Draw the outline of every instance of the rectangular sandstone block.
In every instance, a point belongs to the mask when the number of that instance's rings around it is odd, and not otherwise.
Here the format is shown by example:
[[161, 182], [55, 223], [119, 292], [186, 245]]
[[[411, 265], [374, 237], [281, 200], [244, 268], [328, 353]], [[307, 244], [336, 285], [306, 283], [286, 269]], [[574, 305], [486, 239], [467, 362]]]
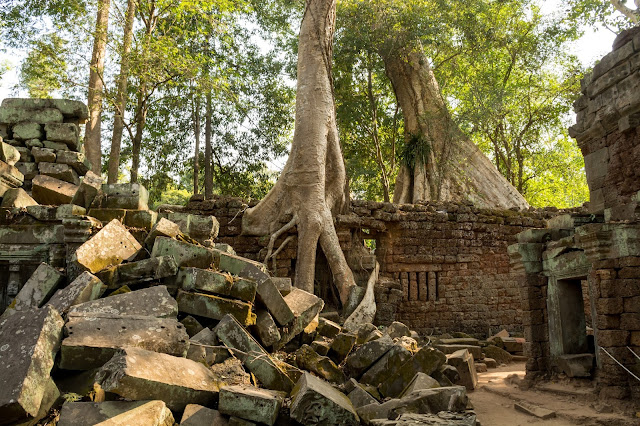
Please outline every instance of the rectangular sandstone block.
[[46, 390], [50, 372], [54, 364], [54, 359], [60, 343], [64, 321], [55, 309], [48, 307], [43, 308], [27, 310], [0, 320], [0, 386], [0, 421], [4, 424], [9, 424], [38, 414]]
[[285, 302], [293, 314], [294, 318], [293, 323], [281, 331], [281, 339], [273, 346], [276, 350], [281, 348], [304, 330], [316, 317], [324, 307], [324, 303], [321, 299], [314, 295], [297, 288], [293, 288], [291, 292], [284, 298]]
[[99, 232], [86, 242], [79, 247], [74, 255], [75, 260], [80, 265], [90, 272], [94, 273], [111, 266], [119, 265], [123, 261], [134, 257], [142, 247], [128, 230], [118, 220], [113, 220], [103, 227]]
[[149, 426], [162, 426], [173, 425], [175, 421], [171, 412], [163, 401], [115, 401], [93, 402], [65, 402], [60, 412], [60, 417], [57, 426], [76, 426], [81, 424], [92, 425], [101, 425], [120, 426], [137, 424]]
[[50, 123], [45, 125], [46, 139], [50, 141], [65, 143], [71, 150], [77, 150], [79, 147], [79, 130], [77, 125], [73, 123]]
[[122, 316], [141, 316], [161, 318], [176, 318], [178, 311], [178, 307], [175, 300], [168, 292], [166, 286], [154, 286], [152, 287], [111, 296], [73, 306], [69, 311], [69, 317], [80, 316], [84, 316], [91, 317], [106, 314]]
[[149, 210], [148, 205], [148, 193], [145, 187], [136, 183], [130, 183], [126, 184], [107, 184], [103, 185], [102, 190], [106, 196], [103, 207], [108, 208], [117, 208], [137, 210]]
[[102, 177], [90, 171], [87, 171], [71, 201], [72, 204], [78, 205], [84, 207], [85, 209], [89, 209], [97, 195], [100, 193], [102, 184]]
[[95, 276], [88, 272], [84, 272], [66, 287], [57, 291], [46, 305], [52, 307], [62, 314], [67, 312], [73, 306], [93, 300], [97, 299], [106, 291], [106, 286]]
[[178, 303], [179, 311], [187, 313], [217, 320], [221, 320], [227, 314], [233, 315], [242, 325], [247, 326], [255, 324], [256, 317], [252, 312], [252, 305], [246, 302], [199, 293], [190, 293], [179, 290], [176, 299]]
[[91, 166], [89, 162], [84, 153], [71, 151], [63, 151], [58, 152], [55, 162], [71, 166], [79, 175], [85, 175], [89, 171]]
[[151, 257], [166, 256], [170, 255], [174, 257], [179, 267], [193, 267], [206, 269], [216, 265], [219, 260], [218, 254], [213, 250], [200, 246], [176, 240], [166, 237], [156, 237], [154, 243]]
[[69, 165], [65, 164], [54, 163], [46, 162], [39, 162], [38, 165], [39, 174], [49, 176], [70, 183], [77, 186], [80, 182], [78, 175]]
[[63, 117], [59, 110], [51, 108], [35, 109], [30, 109], [14, 107], [2, 107], [0, 110], [0, 123], [12, 125], [23, 122], [27, 122], [43, 124], [50, 123], [60, 123], [63, 121]]
[[12, 166], [14, 166], [20, 159], [20, 152], [14, 147], [6, 143], [0, 141], [0, 160]]
[[42, 175], [38, 175], [34, 177], [32, 184], [32, 196], [39, 204], [46, 205], [53, 205], [70, 204], [78, 188], [77, 186], [72, 184], [49, 176]]
[[247, 420], [271, 426], [275, 424], [283, 399], [282, 395], [252, 386], [244, 385], [234, 385], [221, 388], [218, 408], [221, 413], [231, 416], [235, 416]]
[[24, 189], [20, 188], [13, 188], [8, 190], [4, 193], [0, 207], [15, 208], [25, 208], [29, 206], [39, 205]]
[[64, 278], [62, 274], [56, 269], [45, 263], [41, 263], [24, 285], [17, 295], [10, 308], [17, 312], [23, 310], [31, 308], [38, 308], [44, 305], [54, 293]]
[[41, 139], [43, 134], [41, 125], [35, 122], [22, 122], [12, 126], [12, 131], [14, 139], [22, 141], [32, 139]]
[[64, 118], [75, 118], [81, 120], [85, 120], [89, 117], [87, 105], [80, 101], [65, 99], [52, 99], [22, 98], [7, 98], [2, 101], [2, 108], [7, 107], [22, 108], [30, 110], [36, 110], [46, 108], [52, 108], [60, 111]]
[[18, 168], [10, 165], [3, 161], [0, 161], [0, 197], [2, 197], [7, 190], [14, 188], [18, 188], [23, 185], [24, 179], [24, 175], [20, 172]]
[[310, 374], [305, 372], [302, 377], [298, 380], [292, 393], [291, 412], [291, 417], [302, 424], [350, 425], [359, 425], [360, 421], [355, 409], [348, 397], [333, 387], [328, 383]]
[[189, 267], [186, 268], [182, 267], [178, 273], [176, 280], [183, 290], [190, 291], [194, 290], [207, 293], [217, 294], [239, 299], [251, 303], [254, 301], [257, 288], [257, 284], [253, 281], [241, 278], [235, 278], [228, 274], [224, 274], [219, 272]]
[[115, 393], [125, 398], [135, 400], [163, 400], [171, 410], [183, 411], [187, 404], [212, 405], [216, 400], [219, 392], [218, 377], [207, 367], [200, 363], [187, 359], [136, 348], [126, 348], [118, 353], [96, 373], [96, 380], [106, 392]]

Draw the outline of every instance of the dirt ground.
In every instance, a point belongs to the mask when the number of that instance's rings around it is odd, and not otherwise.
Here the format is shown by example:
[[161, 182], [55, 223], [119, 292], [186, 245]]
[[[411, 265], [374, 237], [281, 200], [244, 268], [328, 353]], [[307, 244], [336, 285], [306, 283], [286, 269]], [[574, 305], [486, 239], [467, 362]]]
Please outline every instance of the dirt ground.
[[[492, 369], [485, 373], [478, 373], [479, 382], [478, 387], [475, 391], [469, 393], [469, 397], [474, 407], [482, 426], [506, 426], [539, 425], [559, 426], [572, 425], [640, 426], [640, 418], [618, 413], [611, 407], [596, 400], [590, 389], [586, 388], [575, 387], [569, 384], [551, 383], [524, 391], [519, 388], [516, 383], [525, 377], [525, 363], [515, 363], [510, 365]], [[556, 413], [556, 417], [544, 420], [515, 410], [514, 403], [523, 402], [551, 410]]]

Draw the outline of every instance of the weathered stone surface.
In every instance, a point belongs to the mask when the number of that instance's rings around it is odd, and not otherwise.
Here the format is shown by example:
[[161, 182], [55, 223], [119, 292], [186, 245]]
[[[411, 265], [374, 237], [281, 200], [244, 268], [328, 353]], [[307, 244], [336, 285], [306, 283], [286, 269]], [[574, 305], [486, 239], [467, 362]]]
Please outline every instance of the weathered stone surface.
[[256, 377], [265, 388], [279, 391], [290, 392], [293, 387], [293, 383], [287, 375], [274, 361], [270, 356], [259, 344], [242, 326], [232, 315], [226, 315], [218, 324], [214, 330], [218, 337], [228, 348], [241, 350], [245, 355], [238, 353], [235, 354], [242, 359], [245, 365]]
[[365, 344], [360, 347], [347, 358], [346, 365], [350, 375], [353, 377], [358, 377], [391, 349], [394, 345], [393, 340], [388, 336], [384, 336], [376, 340]]
[[166, 286], [156, 286], [112, 296], [90, 302], [80, 304], [73, 307], [69, 310], [69, 317], [80, 316], [88, 317], [104, 315], [131, 316], [144, 316], [160, 318], [176, 318], [178, 311], [178, 305], [168, 292]]
[[56, 159], [56, 151], [52, 149], [48, 148], [32, 147], [31, 152], [36, 163], [45, 162], [51, 163], [55, 163]]
[[193, 267], [206, 269], [215, 265], [217, 258], [216, 254], [213, 250], [203, 247], [179, 241], [166, 237], [156, 237], [152, 252], [150, 257], [157, 257], [170, 255], [174, 257], [179, 267]]
[[163, 237], [167, 237], [175, 239], [182, 234], [180, 229], [178, 225], [164, 218], [160, 218], [153, 226], [151, 230], [147, 236], [144, 242], [145, 246], [149, 249], [153, 248], [155, 241], [156, 237], [162, 236]]
[[48, 205], [53, 205], [70, 204], [78, 188], [77, 186], [72, 184], [49, 176], [42, 175], [38, 175], [33, 178], [32, 185], [32, 196], [39, 204]]
[[441, 386], [445, 387], [450, 386], [460, 381], [460, 375], [457, 369], [450, 365], [445, 364], [441, 366], [435, 371], [430, 375], [439, 382]]
[[13, 138], [22, 141], [32, 139], [41, 139], [43, 135], [41, 125], [36, 122], [20, 122], [22, 123], [15, 124], [12, 128]]
[[63, 117], [59, 110], [51, 108], [35, 109], [30, 109], [15, 107], [4, 107], [0, 109], [0, 123], [12, 125], [19, 123], [27, 122], [43, 124], [48, 123], [60, 123], [63, 121]]
[[21, 187], [24, 181], [24, 176], [17, 167], [12, 166], [3, 161], [0, 161], [0, 197], [4, 196], [4, 195], [9, 189]]
[[67, 312], [73, 306], [97, 299], [105, 292], [106, 286], [95, 276], [88, 272], [84, 272], [66, 287], [57, 291], [51, 298], [47, 304], [55, 309], [62, 314]]
[[8, 308], [7, 312], [11, 311], [18, 312], [31, 308], [38, 308], [44, 305], [54, 293], [64, 278], [60, 272], [46, 263], [41, 263], [24, 285], [16, 296], [12, 305]]
[[56, 157], [55, 162], [63, 164], [68, 165], [74, 169], [79, 175], [84, 175], [90, 170], [91, 166], [89, 162], [84, 153], [80, 152], [68, 151], [59, 151]]
[[416, 426], [421, 425], [444, 426], [475, 426], [479, 424], [476, 420], [476, 414], [472, 412], [470, 413], [455, 413], [444, 411], [435, 414], [419, 414], [409, 413], [403, 414], [394, 420], [378, 419], [370, 421], [371, 426]]
[[319, 320], [319, 324], [317, 328], [317, 332], [319, 335], [331, 338], [335, 337], [339, 332], [340, 334], [341, 329], [340, 325], [334, 322], [320, 316]]
[[182, 232], [207, 247], [215, 247], [213, 242], [218, 235], [220, 225], [217, 219], [213, 216], [196, 215], [183, 213], [166, 213], [166, 218], [172, 222], [176, 223]]
[[183, 325], [189, 337], [193, 337], [204, 329], [201, 323], [193, 317], [189, 315], [180, 321]]
[[9, 165], [14, 166], [20, 159], [20, 152], [14, 147], [4, 142], [0, 142], [0, 161], [3, 161]]
[[310, 345], [313, 350], [320, 355], [325, 356], [327, 356], [329, 349], [330, 349], [331, 341], [320, 340], [316, 340], [310, 343]]
[[284, 398], [276, 393], [250, 386], [239, 386], [224, 386], [220, 391], [218, 408], [221, 413], [251, 421], [272, 426], [275, 424], [281, 406]]
[[404, 336], [410, 337], [411, 333], [410, 329], [404, 324], [400, 322], [395, 321], [387, 327], [384, 331], [384, 333], [389, 335], [392, 338], [400, 338]]
[[458, 384], [464, 385], [469, 390], [473, 390], [477, 386], [478, 380], [473, 357], [467, 349], [462, 349], [447, 356], [447, 363], [457, 369], [460, 375], [460, 381]]
[[55, 149], [56, 153], [60, 151], [67, 151], [70, 149], [69, 148], [66, 144], [52, 141], [45, 140], [41, 142], [45, 148]]
[[280, 292], [283, 296], [285, 296], [290, 293], [293, 287], [292, 288], [292, 283], [291, 278], [285, 277], [271, 277], [271, 281]]
[[270, 347], [281, 339], [281, 335], [273, 318], [269, 312], [264, 309], [258, 309], [256, 312], [256, 323], [255, 327], [258, 336], [261, 342], [264, 347]]
[[29, 162], [24, 162], [19, 161], [15, 165], [19, 172], [23, 174], [23, 181], [30, 181], [34, 179], [38, 174], [37, 164]]
[[249, 421], [236, 417], [230, 417], [228, 421], [228, 426], [256, 426], [256, 423]]
[[20, 153], [20, 161], [23, 162], [34, 162], [34, 157], [33, 157], [30, 149], [22, 146], [15, 146], [16, 150]]
[[100, 367], [110, 360], [118, 350], [127, 347], [134, 347], [156, 352], [182, 357], [186, 356], [188, 347], [188, 336], [182, 325], [176, 319], [166, 319], [147, 317], [125, 317], [104, 315], [93, 317], [70, 317], [65, 327], [67, 337], [63, 340], [61, 348], [60, 368], [71, 370], [87, 370]]
[[212, 365], [220, 363], [230, 357], [229, 350], [223, 347], [218, 347], [220, 343], [215, 332], [214, 332], [208, 328], [205, 328], [190, 339], [190, 345], [187, 354], [187, 358], [199, 362], [203, 362], [208, 365]]
[[179, 426], [228, 426], [228, 420], [219, 411], [195, 404], [188, 404], [185, 409]]
[[171, 426], [175, 423], [171, 412], [163, 401], [148, 401], [130, 401], [80, 402], [66, 402], [62, 407], [60, 414], [59, 426], [95, 425], [110, 426], [127, 426], [135, 424], [150, 426]]
[[93, 273], [97, 272], [110, 266], [118, 265], [124, 261], [133, 257], [142, 247], [126, 228], [118, 220], [113, 220], [99, 231], [96, 235], [80, 246], [75, 252], [74, 257], [79, 265]]
[[569, 377], [590, 377], [594, 362], [594, 356], [591, 354], [576, 354], [574, 355], [560, 355], [556, 360], [559, 368]]
[[71, 201], [71, 203], [89, 209], [94, 200], [101, 190], [102, 182], [102, 178], [98, 175], [91, 171], [87, 171]]
[[206, 367], [199, 363], [186, 359], [135, 348], [126, 348], [117, 354], [99, 370], [96, 376], [96, 380], [105, 391], [115, 393], [125, 398], [136, 400], [147, 399], [158, 399], [164, 401], [170, 409], [178, 411], [183, 410], [187, 404], [192, 403], [204, 405], [210, 405], [216, 400], [219, 389], [217, 377]]
[[211, 365], [210, 369], [219, 380], [219, 385], [221, 388], [225, 386], [244, 385], [252, 385], [252, 377], [245, 369], [241, 360], [234, 357], [229, 357], [222, 362]]
[[355, 409], [366, 405], [378, 403], [378, 402], [374, 397], [361, 387], [362, 386], [357, 385], [347, 396], [353, 405]]
[[361, 345], [367, 342], [367, 338], [371, 335], [372, 332], [377, 331], [377, 327], [371, 323], [367, 323], [360, 326], [357, 331], [357, 338], [356, 343], [357, 345]]
[[498, 366], [498, 365], [495, 359], [486, 357], [483, 359], [483, 363], [488, 367], [486, 368], [497, 368]]
[[448, 345], [469, 345], [480, 346], [479, 340], [471, 337], [464, 337], [460, 338], [455, 338], [439, 339], [439, 343], [441, 344]]
[[57, 207], [56, 212], [56, 219], [61, 220], [65, 218], [76, 216], [85, 216], [86, 211], [83, 207], [71, 204], [64, 204]]
[[491, 358], [495, 360], [499, 364], [508, 364], [512, 361], [512, 357], [509, 353], [502, 349], [494, 345], [489, 345], [483, 348], [482, 348], [485, 358]]
[[98, 208], [91, 208], [88, 213], [92, 217], [93, 217], [103, 223], [107, 223], [113, 220], [117, 220], [124, 224], [126, 214], [126, 210], [122, 209]]
[[60, 397], [60, 391], [51, 377], [49, 377], [46, 383], [43, 397], [38, 412], [35, 416], [24, 422], [17, 423], [18, 426], [33, 426], [39, 424], [39, 421], [48, 416], [54, 405], [57, 405]]
[[175, 275], [178, 270], [177, 264], [172, 256], [159, 256], [135, 262], [126, 263], [115, 267], [113, 282], [108, 283], [111, 285], [114, 284], [121, 285], [135, 283], [139, 283], [156, 280]]
[[443, 411], [451, 411], [458, 412], [465, 411], [468, 401], [465, 388], [461, 386], [455, 386], [451, 387], [443, 387], [417, 390], [407, 395], [401, 399], [401, 406], [394, 408], [394, 412], [399, 414], [410, 413], [422, 414], [431, 413], [437, 413]]
[[182, 267], [179, 271], [176, 281], [181, 288], [188, 291], [194, 290], [204, 292], [228, 296], [248, 302], [253, 303], [256, 294], [257, 286], [256, 282], [251, 280], [240, 278], [235, 279], [228, 274], [224, 274], [219, 272], [189, 267]]
[[381, 394], [387, 397], [396, 397], [409, 385], [416, 373], [421, 372], [430, 375], [446, 362], [446, 356], [441, 352], [431, 347], [423, 347], [409, 360], [403, 364], [396, 375], [389, 378], [379, 386]]
[[64, 322], [56, 310], [49, 307], [38, 309], [25, 310], [0, 320], [0, 386], [0, 423], [9, 424], [38, 414], [46, 390], [50, 372], [54, 363], [54, 358], [60, 344]]
[[4, 193], [0, 207], [13, 208], [25, 208], [34, 205], [39, 205], [24, 189], [20, 188], [13, 188], [8, 190]]
[[515, 402], [514, 405], [515, 410], [522, 412], [526, 414], [531, 415], [544, 420], [556, 417], [556, 412], [545, 408], [536, 406], [525, 402]]
[[430, 389], [440, 387], [440, 385], [438, 381], [432, 377], [422, 372], [418, 372], [410, 383], [403, 391], [399, 398], [401, 398], [412, 393], [412, 392], [424, 389]]
[[144, 229], [151, 229], [155, 224], [157, 220], [157, 213], [153, 211], [149, 210], [126, 210], [125, 219], [125, 225], [129, 227]]
[[256, 318], [252, 311], [252, 305], [248, 303], [239, 300], [229, 299], [213, 295], [209, 295], [200, 293], [192, 293], [179, 290], [176, 300], [180, 311], [199, 316], [213, 319], [220, 320], [227, 314], [233, 315], [240, 323], [246, 326], [255, 324]]
[[329, 357], [318, 355], [310, 346], [305, 344], [296, 351], [295, 356], [296, 364], [299, 368], [310, 371], [320, 376], [326, 380], [336, 384], [342, 384], [345, 380], [345, 375]]
[[312, 322], [323, 308], [324, 303], [321, 299], [314, 295], [297, 288], [294, 288], [284, 299], [289, 311], [293, 313], [294, 319], [293, 323], [281, 331], [281, 339], [274, 345], [274, 349], [280, 349], [297, 335], [304, 331], [307, 326]]
[[336, 335], [331, 345], [329, 350], [328, 355], [336, 364], [340, 364], [347, 356], [350, 352], [354, 346], [356, 339], [356, 335], [352, 333], [342, 333], [342, 332]]
[[77, 150], [79, 146], [79, 129], [77, 125], [73, 123], [50, 123], [45, 125], [44, 129], [46, 134], [46, 139], [50, 141], [61, 142], [67, 145], [72, 150]]
[[305, 372], [302, 377], [298, 380], [292, 393], [291, 416], [293, 419], [305, 425], [359, 425], [359, 420], [358, 415], [349, 398], [334, 388], [328, 383]]
[[446, 354], [451, 354], [458, 351], [463, 349], [467, 349], [473, 356], [475, 360], [480, 360], [484, 358], [484, 355], [480, 346], [470, 345], [446, 344], [440, 345], [434, 345], [435, 348]]
[[137, 210], [148, 210], [148, 193], [145, 187], [136, 183], [124, 183], [120, 184], [107, 184], [103, 185], [102, 190], [105, 195], [105, 199], [101, 207], [106, 208], [115, 208]]
[[376, 386], [394, 376], [404, 363], [411, 358], [412, 353], [400, 345], [395, 345], [388, 351], [365, 372], [360, 378], [360, 382]]
[[65, 164], [54, 163], [44, 162], [38, 162], [38, 169], [40, 174], [52, 177], [56, 179], [64, 181], [72, 184], [77, 186], [80, 182], [79, 178], [76, 172], [69, 166]]
[[58, 109], [65, 118], [75, 118], [84, 121], [89, 117], [87, 105], [80, 101], [65, 99], [48, 99], [26, 98], [7, 98], [2, 101], [2, 107], [22, 108], [28, 110], [36, 110], [46, 108]]

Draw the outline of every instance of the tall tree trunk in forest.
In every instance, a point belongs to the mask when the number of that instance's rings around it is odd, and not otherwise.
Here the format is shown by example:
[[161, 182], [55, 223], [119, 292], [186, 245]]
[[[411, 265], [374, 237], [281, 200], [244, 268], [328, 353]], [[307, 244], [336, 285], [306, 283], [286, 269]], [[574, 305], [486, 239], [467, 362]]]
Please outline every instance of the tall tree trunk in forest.
[[146, 98], [147, 92], [144, 81], [138, 91], [135, 117], [136, 119], [136, 127], [134, 137], [132, 141], [132, 161], [130, 181], [134, 183], [138, 182], [138, 176], [139, 172], [142, 138], [147, 117], [148, 107]]
[[205, 180], [204, 184], [205, 188], [205, 199], [213, 199], [213, 174], [212, 165], [212, 144], [211, 140], [212, 134], [212, 98], [211, 91], [208, 91], [206, 97], [206, 106], [205, 129]]
[[133, 36], [133, 25], [136, 12], [136, 0], [128, 0], [123, 37], [123, 43], [120, 55], [121, 55], [120, 73], [118, 77], [118, 84], [116, 98], [116, 103], [113, 132], [112, 137], [108, 168], [108, 183], [112, 184], [117, 182], [119, 171], [120, 161], [121, 143], [124, 126], [124, 114], [126, 110], [127, 100], [127, 92], [129, 68], [129, 56], [131, 48]]
[[[276, 184], [267, 195], [257, 206], [247, 210], [243, 216], [243, 233], [251, 235], [270, 235], [268, 258], [271, 254], [275, 240], [290, 229], [297, 225], [298, 243], [296, 268], [294, 282], [295, 286], [309, 292], [314, 292], [315, 265], [318, 242], [327, 259], [342, 303], [346, 304], [352, 294], [355, 283], [353, 275], [347, 264], [339, 243], [332, 216], [345, 204], [345, 183], [346, 175], [337, 132], [331, 69], [336, 0], [307, 0], [299, 36], [299, 47], [297, 69], [298, 84], [297, 89], [295, 127], [291, 151], [286, 164]], [[281, 226], [288, 217], [290, 221], [287, 225]]]
[[450, 116], [427, 58], [419, 46], [381, 53], [386, 73], [390, 80], [404, 117], [405, 135], [408, 152], [399, 170], [394, 193], [394, 203], [414, 203], [420, 201], [471, 201], [479, 207], [509, 208], [514, 207], [525, 208], [529, 206], [524, 198], [499, 172], [486, 156], [463, 133]]
[[194, 179], [193, 183], [194, 187], [194, 194], [199, 194], [199, 175], [200, 169], [199, 164], [200, 142], [200, 133], [201, 129], [200, 120], [200, 100], [199, 95], [196, 94], [193, 104], [194, 131], [195, 141], [194, 159], [193, 170]]
[[89, 120], [85, 130], [85, 150], [92, 169], [97, 174], [101, 174], [101, 125], [102, 97], [104, 86], [103, 79], [103, 75], [108, 27], [108, 20], [109, 16], [110, 0], [99, 0], [96, 21], [96, 30], [90, 66], [89, 84], [88, 91], [88, 98]]

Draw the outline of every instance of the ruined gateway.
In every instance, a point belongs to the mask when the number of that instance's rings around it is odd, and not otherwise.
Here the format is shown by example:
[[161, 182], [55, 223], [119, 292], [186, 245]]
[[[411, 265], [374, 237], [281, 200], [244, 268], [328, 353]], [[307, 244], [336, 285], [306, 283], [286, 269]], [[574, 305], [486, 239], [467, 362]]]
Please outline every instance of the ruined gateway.
[[[268, 424], [477, 425], [466, 394], [477, 386], [477, 372], [517, 359], [526, 360], [528, 385], [560, 376], [581, 384], [602, 400], [625, 401], [638, 411], [640, 362], [633, 354], [640, 354], [640, 120], [640, 61], [640, 35], [624, 33], [583, 84], [583, 96], [575, 104], [578, 122], [571, 130], [584, 154], [592, 202], [573, 210], [486, 211], [467, 204], [430, 204], [404, 205], [353, 201], [350, 213], [335, 218], [340, 242], [361, 289], [360, 305], [340, 307], [335, 294], [311, 294], [291, 286], [296, 258], [295, 233], [280, 236], [278, 243], [293, 235], [293, 240], [268, 265], [262, 264], [268, 241], [241, 235], [240, 222], [246, 203], [238, 199], [204, 200], [194, 196], [187, 206], [163, 206], [149, 211], [147, 190], [139, 184], [105, 185], [88, 167], [78, 135], [88, 113], [83, 103], [64, 100], [4, 100], [0, 109], [0, 313], [0, 424], [35, 424], [56, 418], [63, 424], [221, 425]], [[318, 258], [318, 289], [330, 278], [325, 259]]]

